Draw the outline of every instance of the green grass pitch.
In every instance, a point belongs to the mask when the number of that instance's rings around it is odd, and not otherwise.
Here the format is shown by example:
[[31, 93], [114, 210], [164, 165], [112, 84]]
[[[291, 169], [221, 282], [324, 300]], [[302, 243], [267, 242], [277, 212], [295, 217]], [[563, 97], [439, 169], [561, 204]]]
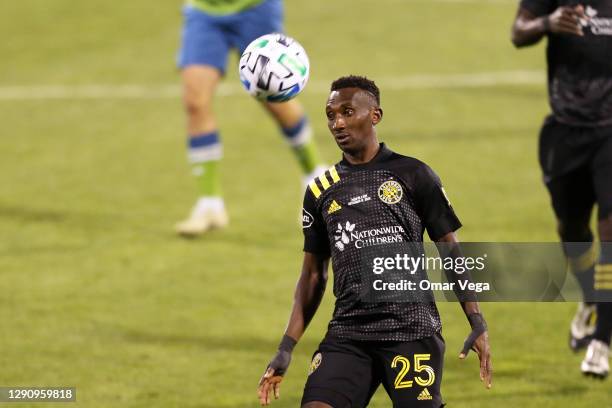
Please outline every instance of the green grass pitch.
[[[282, 335], [301, 261], [301, 235], [296, 219], [301, 198], [298, 168], [271, 121], [245, 93], [232, 92], [216, 99], [216, 110], [225, 144], [224, 184], [232, 227], [197, 240], [185, 241], [173, 235], [172, 225], [184, 215], [194, 200], [194, 187], [185, 161], [183, 119], [174, 60], [179, 38], [181, 1], [90, 2], [27, 0], [0, 3], [0, 273], [0, 386], [77, 386], [78, 402], [57, 407], [257, 407], [256, 384]], [[338, 161], [339, 153], [327, 131], [323, 110], [326, 93], [319, 85], [350, 72], [380, 79], [385, 116], [378, 134], [393, 149], [426, 161], [439, 173], [463, 223], [460, 239], [476, 241], [556, 241], [553, 218], [536, 160], [537, 132], [547, 109], [544, 80], [519, 84], [443, 82], [454, 75], [523, 71], [544, 73], [544, 46], [515, 52], [508, 37], [516, 5], [514, 1], [311, 0], [286, 2], [286, 31], [301, 41], [310, 55], [313, 82], [300, 98], [308, 111], [326, 161]], [[577, 370], [582, 356], [571, 354], [565, 342], [574, 304], [483, 304], [490, 325], [495, 387], [487, 392], [480, 383], [475, 355], [460, 363], [456, 357], [469, 328], [457, 304], [440, 304], [447, 347], [443, 392], [450, 407], [612, 407], [610, 381], [599, 383], [582, 378]], [[275, 407], [297, 407], [306, 376], [309, 358], [323, 334], [334, 302], [329, 287], [325, 301], [297, 351]], [[142, 86], [150, 94], [129, 98], [108, 91], [130, 85]], [[414, 75], [434, 75], [428, 86], [393, 86]], [[381, 389], [370, 406], [378, 408], [390, 406]], [[226, 82], [239, 87], [232, 58]], [[66, 97], [65, 93], [93, 86], [80, 97]], [[55, 95], [32, 86], [55, 86]]]

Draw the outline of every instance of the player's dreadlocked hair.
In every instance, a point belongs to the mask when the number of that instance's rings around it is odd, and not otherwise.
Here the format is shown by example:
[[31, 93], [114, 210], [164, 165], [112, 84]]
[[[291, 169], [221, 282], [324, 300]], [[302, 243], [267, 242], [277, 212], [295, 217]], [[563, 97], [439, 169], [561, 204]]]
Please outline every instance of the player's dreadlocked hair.
[[375, 99], [378, 105], [380, 105], [380, 91], [375, 82], [370, 80], [367, 77], [352, 75], [337, 78], [331, 85], [331, 91], [339, 90], [339, 89], [355, 87], [366, 91], [370, 93]]

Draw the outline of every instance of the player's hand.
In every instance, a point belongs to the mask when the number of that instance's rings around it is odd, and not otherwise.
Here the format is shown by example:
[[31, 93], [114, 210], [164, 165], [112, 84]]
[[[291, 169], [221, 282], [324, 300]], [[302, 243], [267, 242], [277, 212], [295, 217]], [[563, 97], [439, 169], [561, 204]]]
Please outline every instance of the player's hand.
[[571, 34], [580, 36], [584, 35], [581, 23], [581, 20], [584, 21], [589, 19], [584, 13], [584, 9], [582, 5], [578, 5], [573, 7], [563, 6], [556, 9], [553, 13], [546, 17], [548, 24], [548, 30], [553, 33], [560, 33]]
[[268, 367], [264, 374], [260, 380], [258, 388], [258, 395], [261, 406], [266, 406], [270, 404], [271, 400], [271, 394], [273, 393], [275, 399], [278, 399], [280, 396], [280, 383], [282, 382], [283, 376], [281, 375], [276, 375], [275, 371], [272, 367]]
[[291, 360], [291, 354], [296, 343], [296, 340], [286, 335], [284, 335], [277, 352], [273, 359], [269, 363], [264, 374], [261, 378], [258, 385], [258, 395], [261, 405], [268, 405], [271, 401], [271, 394], [273, 394], [275, 399], [280, 398], [280, 384], [287, 370]]
[[470, 350], [474, 350], [478, 355], [480, 363], [480, 379], [483, 381], [486, 388], [490, 389], [492, 385], [492, 370], [490, 348], [486, 323], [480, 313], [475, 313], [468, 316], [472, 329], [472, 331], [465, 341], [463, 348], [459, 356], [462, 360], [466, 358]]

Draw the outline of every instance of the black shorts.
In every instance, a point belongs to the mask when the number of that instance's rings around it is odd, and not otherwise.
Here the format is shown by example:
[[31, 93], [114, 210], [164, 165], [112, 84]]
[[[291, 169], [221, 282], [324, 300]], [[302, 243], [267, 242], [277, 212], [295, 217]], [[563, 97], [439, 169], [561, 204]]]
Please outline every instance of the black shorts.
[[560, 123], [552, 117], [548, 117], [545, 121], [540, 134], [539, 159], [544, 176], [544, 181], [550, 193], [553, 208], [558, 219], [567, 222], [576, 221], [588, 224], [591, 212], [595, 203], [599, 206], [599, 219], [605, 218], [612, 213], [612, 126], [592, 128], [571, 126]]
[[359, 408], [366, 407], [377, 388], [382, 383], [395, 408], [413, 407], [418, 408], [438, 408], [444, 406], [440, 391], [442, 376], [443, 358], [445, 347], [443, 338], [440, 333], [428, 338], [407, 342], [367, 342], [333, 338], [325, 338], [321, 343], [318, 350], [314, 353], [302, 400], [302, 405], [308, 402], [317, 401], [326, 403], [335, 408]]

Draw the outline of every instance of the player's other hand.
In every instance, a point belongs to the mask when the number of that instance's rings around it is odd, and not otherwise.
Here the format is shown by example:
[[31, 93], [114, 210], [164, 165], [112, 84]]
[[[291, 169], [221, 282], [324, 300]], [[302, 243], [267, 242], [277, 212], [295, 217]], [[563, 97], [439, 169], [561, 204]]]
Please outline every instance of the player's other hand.
[[551, 14], [547, 18], [549, 31], [553, 33], [560, 33], [571, 34], [580, 36], [584, 35], [581, 23], [581, 21], [585, 21], [589, 19], [584, 12], [584, 8], [581, 4], [573, 7], [566, 6], [562, 6], [558, 8]]
[[273, 359], [269, 363], [264, 374], [261, 378], [258, 385], [258, 395], [261, 405], [268, 405], [271, 401], [271, 395], [273, 394], [275, 399], [280, 398], [280, 384], [287, 370], [291, 360], [291, 354], [296, 343], [296, 340], [286, 335], [284, 335], [277, 352]]
[[284, 376], [276, 374], [276, 370], [271, 367], [268, 367], [259, 382], [258, 391], [259, 402], [262, 406], [266, 406], [270, 404], [271, 400], [272, 393], [277, 400], [280, 396], [280, 384]]
[[468, 316], [472, 329], [472, 331], [465, 341], [464, 346], [459, 355], [459, 359], [465, 359], [467, 356], [470, 350], [474, 350], [478, 355], [480, 363], [480, 379], [483, 381], [486, 388], [490, 389], [492, 385], [492, 367], [489, 341], [486, 323], [480, 313], [475, 313]]

